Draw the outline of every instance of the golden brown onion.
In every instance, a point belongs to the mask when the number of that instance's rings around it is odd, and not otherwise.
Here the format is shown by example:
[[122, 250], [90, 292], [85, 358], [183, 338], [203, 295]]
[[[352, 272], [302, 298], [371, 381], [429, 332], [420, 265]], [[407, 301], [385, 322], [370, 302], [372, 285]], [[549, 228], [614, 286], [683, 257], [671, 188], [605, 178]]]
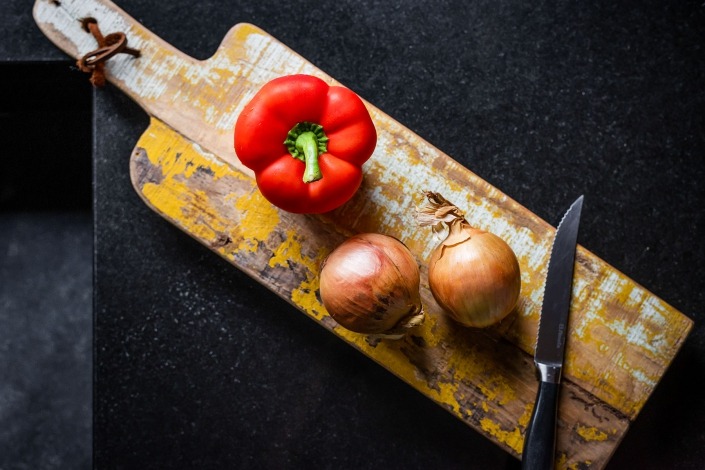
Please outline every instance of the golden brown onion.
[[353, 236], [341, 244], [328, 256], [322, 265], [320, 276], [320, 292], [322, 301], [329, 314], [338, 324], [354, 332], [392, 337], [401, 337], [408, 329], [421, 323], [423, 319], [423, 314], [419, 291], [420, 279], [419, 268], [412, 254], [404, 244], [395, 238], [381, 234], [367, 233]]
[[507, 316], [516, 305], [521, 287], [520, 268], [515, 254], [506, 242], [494, 234], [471, 227], [459, 209], [437, 193], [425, 192], [429, 203], [419, 210], [419, 223], [423, 226], [432, 226], [435, 232], [442, 230], [444, 223], [448, 230], [448, 236], [433, 250], [429, 263], [429, 283], [432, 294], [440, 306], [454, 319], [463, 325], [473, 327], [485, 327], [498, 322]]

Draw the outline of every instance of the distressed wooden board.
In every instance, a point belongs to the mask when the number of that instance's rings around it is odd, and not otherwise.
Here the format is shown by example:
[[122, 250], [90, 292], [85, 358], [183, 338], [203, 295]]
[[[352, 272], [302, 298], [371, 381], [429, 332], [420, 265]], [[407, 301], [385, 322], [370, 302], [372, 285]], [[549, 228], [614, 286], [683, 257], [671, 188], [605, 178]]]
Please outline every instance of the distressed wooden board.
[[[49, 38], [74, 58], [96, 48], [95, 39], [80, 28], [79, 17], [96, 17], [103, 32], [126, 32], [130, 46], [142, 50], [142, 58], [119, 55], [107, 62], [107, 79], [141, 105], [153, 119], [133, 151], [130, 169], [135, 189], [150, 207], [321, 324], [514, 455], [519, 456], [537, 385], [531, 360], [547, 262], [554, 228], [368, 103], [379, 134], [378, 148], [366, 166], [364, 184], [354, 199], [340, 209], [321, 216], [294, 215], [278, 210], [261, 198], [249, 171], [240, 165], [232, 149], [232, 126], [243, 105], [270, 79], [290, 73], [312, 73], [331, 83], [337, 82], [255, 26], [243, 24], [232, 28], [213, 57], [204, 61], [193, 60], [162, 41], [109, 1], [37, 0], [34, 11], [36, 22]], [[560, 467], [604, 466], [677, 352], [693, 324], [690, 320], [584, 248], [579, 248], [559, 419], [558, 448]], [[522, 295], [516, 311], [498, 327], [482, 331], [457, 327], [444, 318], [428, 290], [425, 263], [435, 242], [429, 232], [415, 228], [414, 210], [423, 189], [437, 190], [466, 210], [469, 222], [503, 237], [517, 253], [522, 270]], [[368, 231], [387, 233], [405, 241], [422, 266], [422, 298], [429, 316], [425, 324], [406, 340], [370, 345], [364, 337], [342, 330], [328, 317], [317, 296], [318, 266], [327, 253], [350, 234]]]

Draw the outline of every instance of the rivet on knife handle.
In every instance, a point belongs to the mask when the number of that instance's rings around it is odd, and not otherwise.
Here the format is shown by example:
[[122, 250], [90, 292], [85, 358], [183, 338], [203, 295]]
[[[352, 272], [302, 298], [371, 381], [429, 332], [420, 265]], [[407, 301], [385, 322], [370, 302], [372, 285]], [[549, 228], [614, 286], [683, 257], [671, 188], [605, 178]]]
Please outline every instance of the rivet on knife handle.
[[545, 470], [554, 468], [557, 409], [559, 391], [572, 289], [575, 254], [583, 197], [582, 195], [573, 203], [564, 216], [557, 229], [549, 262], [538, 332], [535, 361], [540, 377], [540, 381], [535, 406], [525, 436], [522, 460], [522, 470]]

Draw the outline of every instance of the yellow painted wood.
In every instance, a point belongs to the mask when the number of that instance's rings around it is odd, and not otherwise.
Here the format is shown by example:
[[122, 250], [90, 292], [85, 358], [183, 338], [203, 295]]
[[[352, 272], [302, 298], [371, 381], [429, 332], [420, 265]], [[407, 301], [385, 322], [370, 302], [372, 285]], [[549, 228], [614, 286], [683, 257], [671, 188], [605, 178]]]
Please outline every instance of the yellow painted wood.
[[[258, 28], [245, 24], [232, 28], [212, 58], [199, 62], [172, 48], [107, 0], [62, 0], [59, 6], [47, 0], [36, 0], [34, 15], [39, 27], [62, 49], [75, 58], [95, 48], [93, 37], [81, 30], [77, 18], [95, 16], [103, 32], [124, 31], [131, 47], [142, 50], [142, 57], [116, 56], [106, 66], [108, 79], [143, 107], [152, 119], [131, 157], [131, 176], [137, 192], [155, 211], [272, 290], [294, 306], [510, 452], [518, 457], [537, 388], [532, 358], [545, 274], [554, 228], [375, 107], [367, 104], [379, 133], [378, 147], [364, 169], [364, 182], [358, 194], [344, 207], [323, 216], [294, 215], [277, 210], [262, 198], [249, 171], [238, 162], [232, 147], [232, 127], [242, 107], [267, 80], [290, 73], [310, 73], [330, 82], [336, 81]], [[559, 417], [558, 444], [559, 468], [603, 467], [657, 384], [693, 325], [689, 319], [584, 248], [579, 246]], [[515, 312], [498, 326], [484, 331], [461, 328], [447, 320], [429, 293], [425, 264], [435, 243], [430, 231], [417, 229], [413, 212], [423, 190], [435, 190], [466, 210], [468, 222], [503, 237], [516, 252], [522, 269], [522, 294]], [[375, 343], [337, 327], [318, 300], [318, 267], [327, 254], [348, 236], [358, 232], [382, 232], [402, 239], [416, 256], [422, 271], [422, 298], [429, 318], [419, 329], [403, 340]]]

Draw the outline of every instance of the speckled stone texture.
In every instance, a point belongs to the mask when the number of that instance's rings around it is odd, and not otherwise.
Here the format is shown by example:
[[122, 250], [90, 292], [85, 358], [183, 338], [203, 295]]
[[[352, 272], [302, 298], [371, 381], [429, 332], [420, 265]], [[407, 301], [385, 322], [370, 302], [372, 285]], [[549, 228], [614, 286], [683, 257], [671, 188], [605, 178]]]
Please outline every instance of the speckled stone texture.
[[[705, 127], [705, 9], [700, 2], [645, 1], [634, 5], [604, 1], [576, 4], [506, 1], [377, 2], [373, 1], [231, 2], [174, 0], [168, 3], [122, 0], [118, 5], [177, 48], [199, 59], [210, 57], [229, 28], [240, 21], [254, 23], [553, 225], [576, 195], [586, 195], [580, 243], [695, 320], [694, 331], [614, 456], [608, 469], [701, 469], [705, 463], [705, 400], [698, 386], [705, 372], [705, 281], [698, 268], [705, 259], [704, 229]], [[95, 92], [95, 406], [94, 449], [97, 468], [518, 468], [518, 462], [360, 354], [151, 212], [132, 190], [128, 174], [128, 156], [148, 121], [141, 109], [111, 87]], [[29, 25], [9, 32], [50, 51]], [[20, 46], [30, 57], [34, 48]]]
[[31, 64], [19, 60], [0, 63], [0, 140], [2, 147], [0, 170], [0, 469], [87, 469], [91, 467], [92, 426], [92, 315], [93, 245], [91, 211], [91, 91], [83, 76], [69, 70], [67, 63], [44, 62]]
[[92, 342], [91, 328], [92, 280], [92, 241], [90, 213], [47, 212], [43, 213], [0, 214], [0, 346], [0, 469], [89, 469], [91, 464], [92, 382], [91, 358]]

